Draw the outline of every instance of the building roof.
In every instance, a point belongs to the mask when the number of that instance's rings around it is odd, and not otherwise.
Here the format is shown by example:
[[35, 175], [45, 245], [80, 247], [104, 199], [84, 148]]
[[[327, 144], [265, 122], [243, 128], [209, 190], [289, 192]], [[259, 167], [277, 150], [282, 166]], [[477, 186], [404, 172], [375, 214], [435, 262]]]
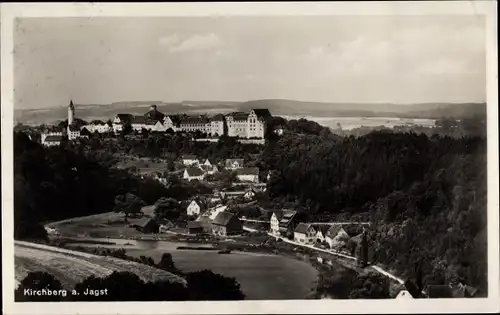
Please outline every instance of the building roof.
[[204, 173], [201, 169], [193, 167], [188, 167], [190, 168], [186, 168], [187, 175], [190, 177], [196, 177], [204, 175]]
[[235, 216], [233, 213], [229, 212], [219, 212], [213, 221], [212, 224], [217, 225], [226, 226]]
[[61, 135], [48, 135], [45, 139], [44, 141], [47, 142], [59, 142], [63, 140], [63, 136]]
[[150, 120], [156, 121], [163, 120], [165, 116], [164, 114], [160, 112], [159, 112], [156, 108], [149, 111], [145, 114], [145, 117]]
[[325, 235], [331, 238], [335, 237], [343, 228], [342, 226], [338, 224], [335, 224], [330, 227]]
[[233, 120], [238, 121], [246, 121], [248, 119], [249, 113], [239, 112], [234, 112], [227, 115], [233, 118]]
[[283, 211], [281, 210], [274, 210], [273, 213], [276, 217], [279, 222], [282, 219], [283, 215]]
[[117, 114], [117, 118], [122, 122], [130, 122], [133, 116], [134, 115], [128, 114]]
[[181, 158], [183, 160], [196, 160], [197, 158], [197, 156], [195, 155], [182, 155]]
[[279, 223], [280, 227], [288, 227], [288, 226], [293, 219], [297, 213], [296, 211], [285, 209], [287, 210], [283, 210], [283, 214], [281, 219]]
[[213, 121], [223, 121], [225, 120], [224, 115], [220, 114], [216, 114], [218, 115], [214, 115], [213, 118], [212, 116], [210, 120]]
[[401, 299], [413, 299], [413, 297], [408, 291], [403, 289], [404, 290], [401, 290], [398, 294], [396, 298]]
[[131, 124], [146, 124], [147, 122], [147, 118], [144, 116], [138, 115], [140, 116], [133, 116], [131, 120]]
[[239, 158], [237, 159], [226, 159], [225, 163], [226, 167], [232, 167], [232, 164], [237, 163], [242, 166], [244, 163], [244, 159], [239, 159]]
[[206, 117], [197, 117], [189, 116], [186, 118], [181, 119], [181, 124], [204, 124], [209, 123], [209, 119]]
[[74, 106], [74, 104], [72, 100], [70, 100], [70, 103], [68, 107], [73, 110], [75, 109]]
[[253, 110], [257, 116], [257, 117], [262, 118], [266, 118], [271, 117], [271, 114], [269, 110], [267, 109], [253, 109]]
[[311, 229], [311, 225], [309, 224], [303, 223], [299, 223], [296, 227], [294, 232], [298, 233], [305, 234], [310, 227]]
[[203, 226], [201, 221], [188, 221], [187, 224], [187, 228], [189, 229], [198, 228], [202, 228]]
[[206, 209], [208, 205], [207, 201], [203, 198], [197, 197], [199, 198], [196, 198], [192, 199], [190, 203], [189, 204], [193, 203], [191, 202], [196, 202], [200, 208], [205, 209]]
[[74, 125], [68, 125], [68, 129], [73, 132], [76, 132], [81, 130], [76, 126]]
[[172, 122], [173, 124], [178, 125], [179, 125], [181, 121], [181, 117], [178, 115], [167, 115], [163, 118], [166, 119], [168, 117]]
[[240, 168], [236, 170], [237, 175], [259, 175], [259, 168], [257, 167], [252, 167], [250, 168]]
[[324, 225], [320, 225], [314, 226], [315, 230], [318, 232], [320, 232], [325, 236], [329, 229], [330, 229], [330, 225], [326, 225], [326, 224]]

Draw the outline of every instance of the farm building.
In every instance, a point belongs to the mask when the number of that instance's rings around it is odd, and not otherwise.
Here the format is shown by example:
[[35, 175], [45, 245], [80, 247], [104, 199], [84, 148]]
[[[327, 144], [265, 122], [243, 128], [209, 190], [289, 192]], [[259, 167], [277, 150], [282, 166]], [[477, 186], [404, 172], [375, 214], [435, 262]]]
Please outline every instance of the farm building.
[[203, 180], [205, 176], [205, 173], [199, 168], [193, 167], [189, 167], [184, 170], [183, 178], [189, 181], [194, 180]]
[[236, 169], [236, 175], [238, 180], [244, 182], [252, 182], [257, 183], [259, 180], [259, 168], [255, 167], [250, 167], [252, 168], [240, 168]]
[[303, 244], [312, 244], [315, 242], [316, 238], [316, 232], [313, 226], [309, 224], [303, 223], [299, 223], [295, 229], [294, 232], [294, 241]]
[[229, 212], [220, 212], [215, 218], [212, 222], [212, 231], [214, 235], [223, 236], [238, 234], [242, 232], [242, 224], [240, 220], [239, 220], [237, 216]]
[[157, 233], [159, 230], [159, 226], [156, 220], [149, 218], [141, 218], [136, 221], [132, 226], [142, 233]]
[[196, 198], [191, 201], [187, 207], [187, 215], [190, 216], [198, 215], [207, 209], [207, 202], [204, 200], [200, 198]]
[[211, 233], [212, 229], [212, 221], [213, 221], [209, 216], [203, 215], [201, 216], [199, 216], [195, 221], [200, 223], [201, 226], [203, 230], [203, 233]]
[[225, 168], [233, 170], [241, 168], [244, 166], [244, 159], [226, 159], [225, 164]]
[[200, 234], [204, 232], [203, 225], [202, 227], [202, 222], [198, 221], [188, 221], [187, 224], [187, 226], [189, 234]]
[[198, 165], [199, 163], [198, 158], [194, 155], [183, 155], [181, 158], [183, 165], [187, 166]]

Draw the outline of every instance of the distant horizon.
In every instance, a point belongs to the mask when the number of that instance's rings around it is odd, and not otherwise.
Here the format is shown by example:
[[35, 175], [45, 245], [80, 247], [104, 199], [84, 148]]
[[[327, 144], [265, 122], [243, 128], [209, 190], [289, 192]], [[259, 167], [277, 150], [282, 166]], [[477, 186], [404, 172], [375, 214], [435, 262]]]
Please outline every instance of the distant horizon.
[[[180, 101], [146, 101], [138, 100], [116, 101], [109, 103], [80, 103], [74, 99], [68, 99], [67, 103], [62, 105], [39, 108], [18, 108], [14, 107], [15, 111], [30, 111], [35, 110], [40, 111], [61, 108], [67, 107], [70, 101], [72, 100], [75, 106], [108, 106], [123, 103], [142, 103], [144, 104], [151, 103], [152, 105], [156, 103], [161, 104], [181, 104], [185, 102], [209, 102], [214, 103], [218, 102], [225, 103], [235, 103], [240, 104], [250, 102], [271, 100], [288, 101], [304, 103], [333, 104], [350, 104], [383, 105], [410, 106], [415, 105], [438, 104], [452, 105], [475, 104], [486, 104], [486, 101], [474, 101], [452, 102], [442, 101], [410, 103], [396, 103], [379, 101], [381, 102], [339, 102], [331, 101], [333, 102], [321, 101], [307, 101], [284, 98], [264, 98], [260, 99], [253, 99], [244, 101], [224, 100], [217, 100], [205, 99], [201, 100], [192, 99], [188, 99]], [[200, 104], [199, 107], [208, 106], [213, 106], [216, 104]], [[223, 106], [228, 104], [219, 104]]]

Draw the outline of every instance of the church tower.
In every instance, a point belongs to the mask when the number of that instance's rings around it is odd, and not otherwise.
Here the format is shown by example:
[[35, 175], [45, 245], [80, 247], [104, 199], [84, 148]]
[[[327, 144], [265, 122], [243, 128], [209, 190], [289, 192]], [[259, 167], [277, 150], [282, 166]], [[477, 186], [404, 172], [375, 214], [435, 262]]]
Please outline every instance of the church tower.
[[72, 125], [74, 121], [75, 114], [75, 110], [74, 105], [72, 99], [68, 107], [68, 126]]

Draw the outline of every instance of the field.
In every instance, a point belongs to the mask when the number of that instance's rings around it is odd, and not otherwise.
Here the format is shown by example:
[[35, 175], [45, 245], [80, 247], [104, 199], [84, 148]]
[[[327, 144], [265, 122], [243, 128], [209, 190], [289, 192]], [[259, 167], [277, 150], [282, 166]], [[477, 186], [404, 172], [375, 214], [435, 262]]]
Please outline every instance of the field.
[[160, 280], [166, 280], [185, 283], [185, 280], [171, 273], [141, 264], [110, 257], [104, 257], [48, 246], [16, 241], [15, 246], [15, 275], [16, 285], [31, 271], [44, 271], [54, 275], [63, 285], [67, 289], [73, 288], [75, 284], [87, 277], [93, 275], [100, 277], [108, 275], [115, 271], [129, 271], [135, 273], [145, 281]]
[[110, 212], [108, 213], [98, 214], [84, 217], [74, 218], [47, 224], [46, 226], [55, 229], [60, 232], [61, 235], [75, 237], [139, 237], [144, 235], [144, 234], [129, 226], [139, 219], [129, 218], [127, 225], [124, 221], [124, 215], [119, 213]]

